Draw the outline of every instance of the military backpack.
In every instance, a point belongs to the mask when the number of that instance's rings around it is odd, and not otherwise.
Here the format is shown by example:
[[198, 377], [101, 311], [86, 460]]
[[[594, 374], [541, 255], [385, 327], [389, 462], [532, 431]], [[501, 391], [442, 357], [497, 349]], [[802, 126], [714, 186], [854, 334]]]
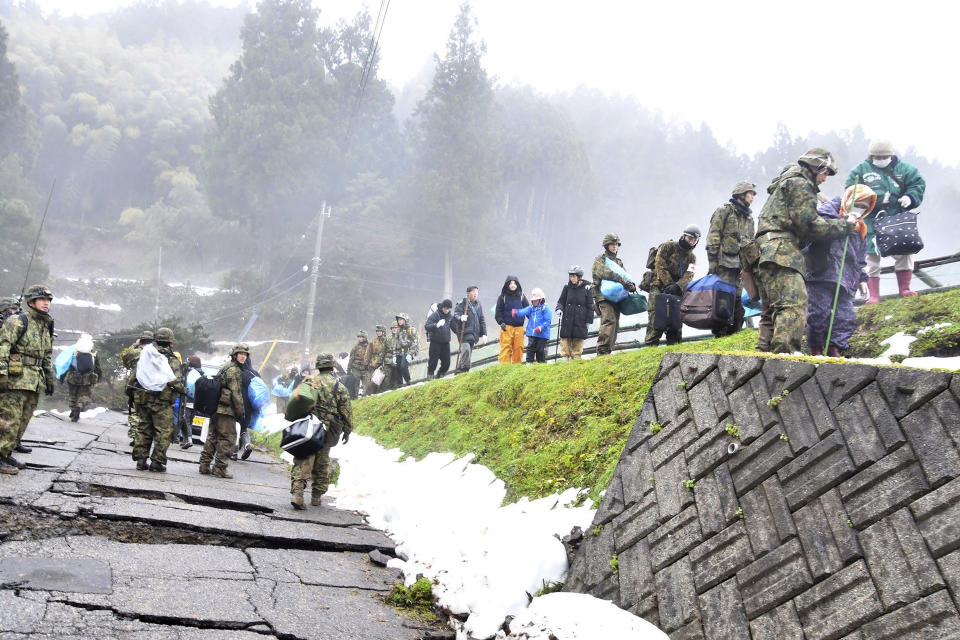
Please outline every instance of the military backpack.
[[654, 271], [657, 253], [660, 245], [655, 245], [649, 249], [647, 261], [645, 266], [648, 270], [644, 273], [638, 286], [643, 291], [649, 292], [654, 278]]

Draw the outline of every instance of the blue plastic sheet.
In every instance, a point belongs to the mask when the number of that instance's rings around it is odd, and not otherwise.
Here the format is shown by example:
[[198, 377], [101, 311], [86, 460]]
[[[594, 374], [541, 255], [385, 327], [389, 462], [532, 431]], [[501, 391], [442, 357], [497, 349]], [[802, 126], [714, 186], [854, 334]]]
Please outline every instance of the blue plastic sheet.
[[601, 293], [605, 299], [611, 302], [616, 303], [620, 302], [628, 296], [629, 292], [625, 289], [623, 285], [618, 282], [607, 280], [601, 280], [600, 288]]
[[261, 410], [254, 414], [250, 421], [248, 428], [249, 429], [254, 431], [258, 431], [263, 429], [264, 414]]
[[57, 356], [54, 363], [55, 372], [58, 379], [62, 377], [69, 369], [75, 354], [75, 345], [71, 345], [60, 352]]
[[292, 393], [294, 385], [294, 381], [291, 381], [289, 386], [286, 386], [279, 384], [279, 376], [276, 376], [272, 381], [272, 395], [281, 398], [288, 398]]
[[187, 374], [186, 377], [187, 395], [190, 400], [193, 400], [195, 396], [195, 385], [197, 381], [202, 375], [202, 373], [196, 369], [191, 368]]
[[741, 297], [742, 302], [745, 312], [744, 317], [753, 317], [762, 313], [762, 301], [758, 300], [755, 302], [751, 300], [748, 294], [744, 291]]
[[270, 392], [265, 382], [259, 376], [255, 376], [251, 380], [247, 388], [248, 398], [252, 406], [258, 411], [264, 408], [270, 402]]

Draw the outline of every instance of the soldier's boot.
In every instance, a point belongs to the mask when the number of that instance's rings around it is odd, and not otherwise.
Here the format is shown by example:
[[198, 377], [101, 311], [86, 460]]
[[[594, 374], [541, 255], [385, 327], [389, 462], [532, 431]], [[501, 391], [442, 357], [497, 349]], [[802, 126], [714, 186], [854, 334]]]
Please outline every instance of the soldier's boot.
[[13, 466], [19, 469], [25, 469], [27, 465], [21, 461], [17, 460], [11, 455], [5, 458], [4, 461], [8, 464]]
[[149, 466], [149, 470], [153, 472], [162, 472], [160, 473], [166, 472], [166, 465], [152, 460]]
[[146, 470], [148, 469], [148, 465], [146, 461], [146, 459], [138, 459], [136, 462], [136, 469], [141, 471]]
[[843, 356], [842, 352], [838, 347], [834, 345], [830, 345], [826, 354], [830, 357], [842, 358]]
[[252, 453], [253, 449], [250, 439], [249, 431], [246, 430], [241, 433], [240, 440], [241, 453], [240, 458], [243, 460], [247, 460]]
[[823, 354], [823, 347], [821, 346], [818, 347], [812, 346], [810, 348], [810, 355], [813, 356], [822, 356]]
[[899, 293], [899, 297], [910, 297], [915, 296], [918, 294], [911, 290], [910, 285], [913, 271], [905, 270], [903, 271], [896, 271]]
[[19, 468], [9, 463], [9, 458], [0, 459], [0, 474], [15, 475], [19, 473]]
[[32, 448], [21, 444], [17, 444], [14, 448], [14, 452], [27, 454], [32, 452]]
[[211, 475], [211, 467], [209, 463], [200, 463], [199, 468], [199, 473], [205, 475]]
[[214, 466], [211, 475], [221, 478], [226, 479], [233, 479], [233, 474], [225, 467]]
[[311, 497], [310, 506], [321, 506], [321, 500], [323, 493], [317, 492], [312, 492]]
[[80, 409], [78, 408], [72, 408], [70, 414], [70, 418], [71, 422], [76, 422], [79, 420], [80, 414]]
[[304, 501], [302, 493], [292, 493], [291, 495], [290, 502], [294, 509], [298, 510], [302, 510], [306, 509], [306, 505]]
[[867, 305], [871, 305], [880, 302], [879, 285], [880, 281], [879, 277], [868, 277], [867, 284], [868, 292], [869, 296], [865, 303]]

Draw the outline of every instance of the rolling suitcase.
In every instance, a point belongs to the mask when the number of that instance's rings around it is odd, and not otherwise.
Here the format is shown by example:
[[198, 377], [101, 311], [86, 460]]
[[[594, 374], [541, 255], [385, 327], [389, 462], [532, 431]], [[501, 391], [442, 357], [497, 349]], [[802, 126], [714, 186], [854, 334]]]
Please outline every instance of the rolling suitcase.
[[681, 330], [680, 296], [662, 293], [656, 295], [655, 299], [654, 330], [674, 332]]

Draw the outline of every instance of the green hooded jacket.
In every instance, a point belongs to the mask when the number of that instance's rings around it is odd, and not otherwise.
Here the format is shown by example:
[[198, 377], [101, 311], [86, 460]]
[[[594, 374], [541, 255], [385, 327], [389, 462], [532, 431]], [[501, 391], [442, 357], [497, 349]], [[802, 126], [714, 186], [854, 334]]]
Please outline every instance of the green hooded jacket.
[[877, 196], [876, 208], [865, 218], [867, 229], [866, 241], [868, 254], [876, 254], [874, 221], [877, 217], [899, 213], [904, 210], [898, 201], [903, 195], [909, 196], [911, 200], [908, 210], [918, 207], [922, 203], [925, 192], [925, 181], [915, 167], [894, 157], [889, 165], [883, 169], [876, 167], [867, 159], [855, 167], [847, 177], [845, 188], [857, 183], [863, 184], [871, 188]]

